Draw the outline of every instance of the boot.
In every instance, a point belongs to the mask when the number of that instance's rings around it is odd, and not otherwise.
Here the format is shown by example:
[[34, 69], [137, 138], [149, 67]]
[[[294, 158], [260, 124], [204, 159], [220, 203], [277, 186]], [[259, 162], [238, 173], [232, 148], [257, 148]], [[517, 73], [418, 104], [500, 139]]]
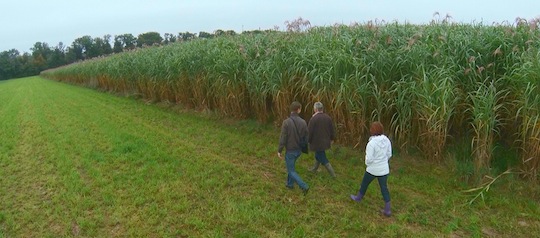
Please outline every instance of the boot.
[[360, 202], [362, 199], [364, 195], [359, 191], [357, 195], [350, 195], [350, 198], [355, 201], [358, 202]]
[[335, 178], [336, 176], [334, 171], [330, 163], [327, 163], [325, 166], [331, 176]]
[[315, 162], [312, 168], [311, 168], [308, 170], [315, 173], [316, 171], [317, 173], [318, 168], [320, 164], [318, 161], [315, 161]]
[[385, 202], [385, 208], [382, 210], [381, 211], [386, 217], [390, 217], [391, 215], [391, 207], [390, 202]]

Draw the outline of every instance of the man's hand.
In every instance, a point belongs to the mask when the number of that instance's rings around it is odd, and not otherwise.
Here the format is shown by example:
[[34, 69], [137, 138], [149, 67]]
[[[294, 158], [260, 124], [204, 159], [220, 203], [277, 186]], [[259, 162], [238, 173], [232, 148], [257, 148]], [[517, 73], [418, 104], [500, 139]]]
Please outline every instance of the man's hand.
[[280, 159], [282, 158], [282, 156], [280, 152], [277, 153], [277, 154]]

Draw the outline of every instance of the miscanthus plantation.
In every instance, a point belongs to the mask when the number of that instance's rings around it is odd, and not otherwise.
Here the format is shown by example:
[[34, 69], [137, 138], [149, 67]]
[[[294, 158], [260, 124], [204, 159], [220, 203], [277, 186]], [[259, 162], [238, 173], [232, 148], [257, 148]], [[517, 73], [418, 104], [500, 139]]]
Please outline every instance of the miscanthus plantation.
[[[167, 101], [195, 108], [212, 110], [224, 115], [237, 118], [254, 118], [263, 122], [279, 122], [288, 115], [287, 107], [294, 99], [305, 104], [305, 117], [309, 115], [313, 103], [321, 100], [336, 123], [340, 143], [363, 147], [368, 136], [367, 127], [372, 120], [381, 120], [397, 148], [404, 151], [419, 151], [430, 160], [444, 160], [453, 148], [459, 148], [463, 163], [469, 163], [475, 174], [486, 174], [494, 164], [504, 164], [531, 179], [538, 180], [540, 165], [540, 33], [537, 20], [528, 21], [519, 19], [515, 23], [489, 25], [452, 23], [445, 20], [423, 25], [377, 22], [346, 26], [316, 27], [289, 32], [270, 31], [259, 34], [245, 34], [182, 42], [157, 48], [151, 47], [82, 62], [43, 72], [44, 77], [128, 95], [137, 95], [152, 101]], [[509, 156], [498, 156], [497, 150], [510, 151]]]

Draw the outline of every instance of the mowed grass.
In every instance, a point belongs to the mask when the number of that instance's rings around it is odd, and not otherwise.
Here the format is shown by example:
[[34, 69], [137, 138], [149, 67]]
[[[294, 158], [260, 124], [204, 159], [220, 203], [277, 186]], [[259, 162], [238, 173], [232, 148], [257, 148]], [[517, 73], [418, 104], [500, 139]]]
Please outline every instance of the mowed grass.
[[362, 150], [335, 146], [328, 154], [339, 178], [332, 180], [325, 170], [313, 175], [306, 170], [313, 162], [313, 154], [301, 156], [296, 169], [312, 189], [306, 197], [299, 189], [289, 190], [284, 187], [286, 176], [284, 162], [276, 157], [279, 128], [250, 121], [236, 121], [219, 118], [210, 114], [184, 110], [177, 106], [149, 104], [136, 99], [121, 97], [51, 81], [37, 77], [0, 81], [0, 237], [313, 237], [441, 237], [499, 236], [529, 237], [540, 233], [539, 185], [522, 181], [512, 174], [500, 177], [483, 197], [468, 205], [475, 193], [463, 193], [472, 186], [463, 183], [452, 159], [443, 164], [435, 164], [414, 155], [402, 155], [397, 151], [392, 159], [389, 186], [392, 198], [393, 216], [387, 219], [378, 213], [383, 204], [377, 182], [373, 183], [362, 203], [353, 203], [347, 196], [356, 192], [365, 168]]

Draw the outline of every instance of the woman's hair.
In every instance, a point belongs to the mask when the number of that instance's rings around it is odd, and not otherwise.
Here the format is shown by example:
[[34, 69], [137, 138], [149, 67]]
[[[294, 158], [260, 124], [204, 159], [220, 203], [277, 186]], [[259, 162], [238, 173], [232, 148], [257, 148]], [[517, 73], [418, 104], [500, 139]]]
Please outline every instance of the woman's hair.
[[381, 135], [384, 133], [384, 129], [383, 124], [378, 121], [376, 121], [372, 123], [370, 129], [370, 133], [372, 136]]

